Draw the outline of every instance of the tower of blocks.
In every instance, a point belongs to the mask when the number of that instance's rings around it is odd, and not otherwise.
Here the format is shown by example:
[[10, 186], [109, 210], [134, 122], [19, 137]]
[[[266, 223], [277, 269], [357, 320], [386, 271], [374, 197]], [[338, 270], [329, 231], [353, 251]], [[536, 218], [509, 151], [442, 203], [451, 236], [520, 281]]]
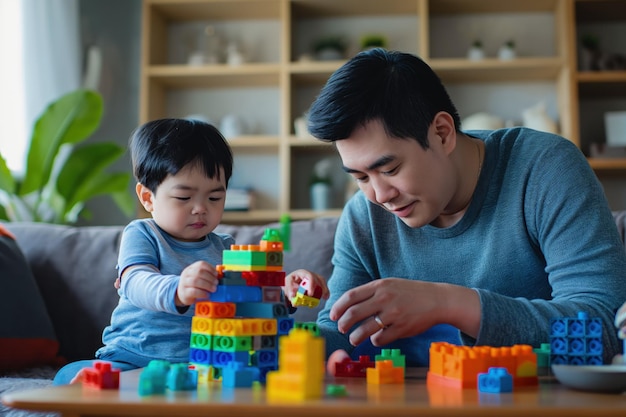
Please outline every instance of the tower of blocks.
[[478, 375], [482, 373], [488, 373], [489, 368], [504, 368], [513, 377], [513, 387], [528, 386], [534, 386], [538, 384], [537, 371], [537, 357], [530, 345], [516, 345], [509, 347], [501, 347], [479, 346], [472, 347], [455, 345], [445, 342], [432, 342], [429, 351], [430, 359], [430, 364], [427, 376], [427, 384], [441, 384], [448, 387], [463, 388], [477, 388]]
[[280, 349], [279, 360], [279, 370], [268, 372], [266, 388], [268, 400], [296, 400], [319, 399], [323, 394], [325, 367], [325, 340], [307, 329], [295, 328], [287, 335], [280, 338], [279, 345]]
[[567, 318], [559, 318], [551, 320], [550, 337], [550, 358], [551, 364], [589, 365], [603, 365], [602, 324], [600, 318], [589, 318], [586, 312], [579, 312], [577, 317]]
[[224, 386], [251, 386], [256, 381], [264, 383], [267, 373], [278, 368], [278, 338], [289, 333], [294, 326], [294, 320], [290, 317], [281, 288], [284, 284], [285, 276], [283, 269], [283, 243], [277, 230], [267, 229], [258, 245], [232, 245], [230, 249], [223, 252], [223, 263], [217, 267], [220, 277], [217, 291], [211, 294], [208, 300], [197, 301], [192, 322], [189, 365], [198, 371], [198, 381], [221, 380]]

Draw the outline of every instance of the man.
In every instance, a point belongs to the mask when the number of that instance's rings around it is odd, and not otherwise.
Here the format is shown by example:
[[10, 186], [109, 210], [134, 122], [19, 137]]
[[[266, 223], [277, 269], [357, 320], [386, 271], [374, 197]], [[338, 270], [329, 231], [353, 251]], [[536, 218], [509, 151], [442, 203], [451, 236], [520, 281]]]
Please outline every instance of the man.
[[515, 128], [492, 131], [461, 131], [459, 114], [438, 77], [425, 62], [410, 54], [376, 49], [358, 54], [332, 75], [309, 111], [309, 131], [320, 140], [335, 142], [345, 170], [357, 181], [360, 190], [345, 206], [336, 232], [334, 270], [329, 280], [330, 298], [317, 321], [327, 341], [330, 370], [335, 361], [372, 352], [369, 345], [401, 348], [410, 364], [427, 366], [429, 342], [439, 340], [458, 344], [504, 346], [521, 343], [536, 346], [549, 341], [551, 318], [576, 316], [580, 310], [602, 319], [605, 362], [620, 351], [613, 321], [616, 310], [626, 298], [626, 256], [602, 188], [579, 149], [563, 137], [524, 128]]

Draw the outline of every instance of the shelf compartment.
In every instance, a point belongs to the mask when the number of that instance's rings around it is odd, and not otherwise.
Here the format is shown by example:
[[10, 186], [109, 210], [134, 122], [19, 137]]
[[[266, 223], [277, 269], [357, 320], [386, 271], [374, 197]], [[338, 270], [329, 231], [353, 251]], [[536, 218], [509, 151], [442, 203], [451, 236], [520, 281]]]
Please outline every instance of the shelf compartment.
[[483, 13], [518, 13], [539, 12], [554, 11], [559, 0], [536, 0], [514, 1], [490, 0], [429, 0], [429, 9], [431, 14], [460, 14]]
[[212, 19], [222, 20], [247, 19], [280, 19], [280, 12], [281, 0], [214, 0], [210, 1], [202, 0], [148, 0], [146, 3], [151, 12], [167, 17], [166, 21], [192, 21]]
[[519, 58], [509, 61], [505, 61], [494, 58], [488, 58], [478, 61], [472, 61], [463, 58], [455, 59], [433, 59], [428, 62], [444, 82], [480, 82], [546, 80], [554, 80], [563, 68], [562, 59], [557, 57], [536, 57], [534, 58]]
[[626, 71], [585, 71], [576, 73], [576, 80], [577, 80], [581, 97], [589, 98], [600, 97], [608, 98], [613, 97], [626, 97]]
[[626, 3], [622, 0], [575, 0], [576, 16], [577, 23], [607, 22], [612, 21], [624, 21], [624, 16], [626, 16]]
[[292, 10], [294, 17], [318, 18], [334, 16], [332, 17], [372, 16], [405, 15], [418, 15], [418, 0], [409, 1], [405, 0], [386, 0], [383, 8], [378, 1], [348, 0], [291, 0]]
[[279, 86], [280, 68], [279, 64], [252, 63], [239, 66], [232, 66], [220, 64], [198, 66], [178, 65], [171, 65], [149, 66], [144, 71], [145, 76], [152, 81], [171, 88], [200, 88], [268, 86]]

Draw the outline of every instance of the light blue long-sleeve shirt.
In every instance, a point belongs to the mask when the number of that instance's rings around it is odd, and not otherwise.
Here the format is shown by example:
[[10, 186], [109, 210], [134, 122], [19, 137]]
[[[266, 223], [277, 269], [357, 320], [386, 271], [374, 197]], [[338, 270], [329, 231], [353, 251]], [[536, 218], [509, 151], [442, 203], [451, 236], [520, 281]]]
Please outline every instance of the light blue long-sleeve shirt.
[[367, 343], [352, 350], [346, 335], [338, 334], [336, 323], [329, 319], [329, 311], [336, 300], [348, 290], [376, 279], [396, 277], [433, 282], [444, 282], [472, 288], [478, 292], [482, 309], [480, 331], [475, 340], [446, 324], [439, 325], [424, 334], [401, 340], [392, 346], [402, 349], [411, 364], [425, 366], [428, 362], [428, 346], [435, 340], [478, 345], [505, 346], [521, 343], [536, 346], [549, 341], [551, 318], [575, 317], [580, 310], [601, 319], [604, 326], [603, 341], [605, 362], [621, 351], [613, 321], [616, 310], [626, 299], [626, 256], [601, 185], [579, 149], [569, 141], [558, 136], [521, 128], [492, 131], [474, 131], [466, 133], [485, 141], [485, 158], [477, 187], [467, 211], [459, 222], [447, 228], [429, 226], [410, 228], [394, 215], [371, 203], [359, 192], [346, 204], [337, 228], [333, 260], [334, 270], [329, 280], [330, 298], [318, 319], [329, 353], [340, 348], [348, 350], [354, 356], [368, 352]]
[[139, 367], [145, 367], [153, 359], [165, 360], [175, 363], [188, 362], [191, 327], [191, 319], [194, 314], [194, 305], [180, 313], [175, 304], [175, 296], [182, 269], [199, 260], [203, 260], [216, 266], [221, 263], [223, 250], [229, 249], [234, 240], [231, 236], [212, 233], [200, 242], [182, 242], [173, 238], [157, 226], [153, 219], [141, 219], [130, 222], [123, 232], [121, 241], [117, 267], [120, 275], [128, 266], [141, 265], [150, 265], [144, 270], [134, 270], [122, 280], [118, 293], [120, 297], [119, 302], [112, 314], [111, 323], [103, 332], [103, 347], [96, 352], [96, 358], [129, 363]]

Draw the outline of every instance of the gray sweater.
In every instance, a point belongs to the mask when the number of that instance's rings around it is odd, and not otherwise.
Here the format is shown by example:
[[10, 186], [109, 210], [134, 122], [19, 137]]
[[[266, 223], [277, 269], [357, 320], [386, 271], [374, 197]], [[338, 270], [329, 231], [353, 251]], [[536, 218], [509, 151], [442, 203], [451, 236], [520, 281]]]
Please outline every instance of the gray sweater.
[[359, 192], [346, 205], [337, 228], [333, 261], [334, 271], [328, 282], [331, 296], [317, 322], [326, 338], [328, 353], [340, 348], [348, 350], [355, 357], [372, 352], [368, 342], [356, 348], [350, 346], [347, 336], [338, 333], [336, 323], [329, 319], [329, 309], [346, 290], [373, 280], [392, 277], [455, 284], [475, 289], [479, 294], [482, 310], [480, 331], [476, 340], [443, 323], [426, 332], [390, 345], [402, 349], [409, 364], [425, 366], [428, 362], [428, 348], [431, 341], [440, 340], [471, 345], [508, 346], [521, 343], [536, 346], [549, 341], [551, 318], [575, 317], [579, 311], [602, 320], [605, 363], [622, 350], [613, 323], [616, 310], [626, 299], [626, 255], [601, 186], [580, 150], [569, 141], [558, 136], [521, 128], [466, 132], [485, 141], [485, 159], [477, 187], [467, 212], [457, 224], [447, 228], [432, 227], [410, 228], [392, 214], [371, 203]]

